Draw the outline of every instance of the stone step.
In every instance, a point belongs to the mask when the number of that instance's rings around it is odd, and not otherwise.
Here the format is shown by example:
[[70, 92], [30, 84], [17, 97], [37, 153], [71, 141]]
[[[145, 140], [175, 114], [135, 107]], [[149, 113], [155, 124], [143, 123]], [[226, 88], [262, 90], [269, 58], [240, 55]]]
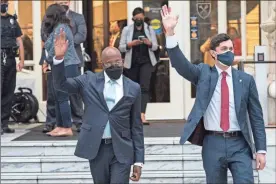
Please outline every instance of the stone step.
[[[82, 159], [74, 156], [40, 156], [36, 157], [1, 157], [1, 173], [31, 173], [38, 172], [42, 173], [57, 172], [89, 172], [89, 163], [86, 159]], [[186, 171], [191, 170], [198, 171], [203, 170], [203, 166], [201, 156], [202, 155], [196, 154], [192, 155], [147, 155], [145, 158], [145, 164], [143, 170], [148, 171], [156, 171], [154, 170], [163, 171]]]
[[[1, 173], [1, 183], [26, 183], [30, 184], [35, 183], [33, 184], [52, 183], [50, 184], [57, 183], [62, 183], [66, 184], [73, 183], [79, 184], [80, 183], [93, 183], [92, 177], [90, 172], [84, 172], [58, 173], [52, 172], [54, 173]], [[143, 183], [147, 184], [154, 183], [177, 183], [198, 184], [206, 184], [205, 175], [205, 171], [145, 171], [142, 173], [142, 177], [138, 183]], [[230, 172], [228, 172], [228, 183], [233, 183], [232, 178]], [[254, 172], [255, 183], [258, 183], [258, 173]]]
[[[1, 142], [1, 156], [5, 157], [34, 156], [73, 156], [75, 149], [76, 145], [76, 141], [17, 141], [15, 142]], [[166, 154], [169, 155], [173, 155], [180, 154], [178, 155], [189, 154], [200, 153], [202, 147], [189, 144], [189, 143], [182, 145], [179, 144], [179, 138], [145, 138], [145, 154], [148, 155], [158, 155], [158, 154], [162, 155]]]

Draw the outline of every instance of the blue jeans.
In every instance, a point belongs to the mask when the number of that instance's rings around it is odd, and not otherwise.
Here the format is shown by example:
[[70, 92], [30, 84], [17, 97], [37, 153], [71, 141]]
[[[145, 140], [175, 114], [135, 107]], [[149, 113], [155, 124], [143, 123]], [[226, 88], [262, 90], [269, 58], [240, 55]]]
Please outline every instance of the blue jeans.
[[[56, 114], [56, 118], [57, 126], [60, 127], [66, 128], [70, 128], [72, 127], [72, 123], [71, 108], [69, 102], [69, 94], [66, 92], [55, 89], [54, 90], [56, 102], [55, 107]], [[65, 67], [65, 73], [66, 77], [74, 77], [78, 76], [78, 65], [70, 65]]]

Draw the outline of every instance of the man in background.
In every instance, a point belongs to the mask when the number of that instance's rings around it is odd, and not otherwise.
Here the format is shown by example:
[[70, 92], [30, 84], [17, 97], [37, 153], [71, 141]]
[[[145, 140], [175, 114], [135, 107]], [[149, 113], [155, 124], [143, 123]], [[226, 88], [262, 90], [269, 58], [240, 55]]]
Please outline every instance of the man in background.
[[[74, 35], [75, 49], [81, 62], [80, 66], [79, 67], [79, 75], [81, 75], [81, 69], [84, 65], [84, 62], [82, 54], [81, 46], [80, 44], [85, 42], [86, 41], [87, 33], [87, 29], [85, 20], [83, 15], [70, 10], [70, 1], [68, 0], [56, 0], [55, 3], [57, 3], [63, 6], [67, 11], [67, 15], [71, 22], [71, 26], [73, 35]], [[80, 131], [80, 127], [82, 123], [83, 109], [83, 107], [82, 100], [79, 94], [73, 94], [69, 96], [70, 102], [70, 103], [73, 122], [74, 123], [76, 127], [78, 132]], [[47, 121], [44, 129], [43, 132], [48, 132], [52, 130], [53, 128], [52, 124], [49, 125]], [[48, 69], [44, 65], [43, 70], [45, 71]], [[47, 104], [47, 108], [48, 110], [48, 106]]]

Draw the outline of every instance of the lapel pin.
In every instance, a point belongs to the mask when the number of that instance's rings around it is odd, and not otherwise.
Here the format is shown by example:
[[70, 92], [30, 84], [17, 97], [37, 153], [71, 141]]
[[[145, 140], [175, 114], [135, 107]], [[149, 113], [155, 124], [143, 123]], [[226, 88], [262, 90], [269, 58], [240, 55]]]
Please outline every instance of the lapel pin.
[[240, 82], [242, 82], [241, 78], [239, 81]]

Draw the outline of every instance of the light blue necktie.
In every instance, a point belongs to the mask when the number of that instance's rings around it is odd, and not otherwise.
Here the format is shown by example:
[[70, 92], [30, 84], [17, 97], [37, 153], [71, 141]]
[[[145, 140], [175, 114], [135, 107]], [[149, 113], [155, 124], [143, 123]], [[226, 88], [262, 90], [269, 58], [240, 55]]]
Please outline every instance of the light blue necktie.
[[[115, 104], [116, 94], [116, 82], [111, 80], [106, 84], [109, 84], [105, 87], [107, 87], [107, 89], [105, 97], [106, 102], [109, 109], [109, 111], [113, 108]], [[109, 121], [108, 121], [105, 128], [103, 135], [103, 138], [111, 138], [111, 134]]]

